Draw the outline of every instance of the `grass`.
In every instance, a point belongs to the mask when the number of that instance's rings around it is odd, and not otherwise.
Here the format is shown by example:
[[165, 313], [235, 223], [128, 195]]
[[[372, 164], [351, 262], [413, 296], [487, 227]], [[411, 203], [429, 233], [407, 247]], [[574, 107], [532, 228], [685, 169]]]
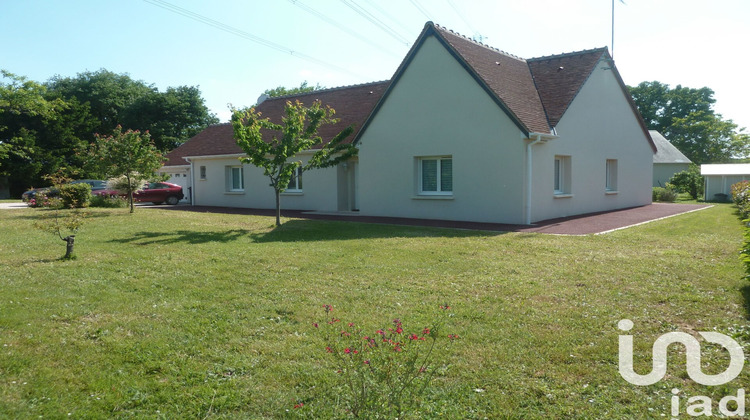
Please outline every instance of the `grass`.
[[[600, 236], [579, 237], [466, 231], [288, 219], [278, 230], [271, 218], [144, 209], [131, 215], [122, 209], [96, 209], [76, 238], [76, 261], [60, 261], [65, 243], [31, 225], [44, 210], [2, 210], [0, 216], [3, 235], [0, 254], [0, 418], [320, 418], [347, 417], [337, 398], [336, 377], [313, 321], [322, 318], [321, 304], [333, 304], [337, 316], [374, 331], [396, 318], [419, 327], [429, 324], [439, 304], [451, 304], [450, 330], [462, 336], [439, 359], [441, 372], [418, 410], [405, 418], [632, 418], [670, 416], [670, 389], [679, 387], [684, 396], [707, 395], [717, 400], [749, 380], [747, 372], [726, 386], [704, 387], [694, 383], [684, 374], [684, 356], [675, 348], [667, 378], [649, 387], [628, 385], [618, 374], [618, 321], [626, 317], [635, 321], [636, 371], [650, 371], [650, 348], [656, 337], [668, 331], [747, 331], [750, 292], [738, 256], [743, 230], [731, 205], [717, 205], [712, 208]], [[716, 374], [727, 366], [726, 353], [704, 345], [705, 370]]]

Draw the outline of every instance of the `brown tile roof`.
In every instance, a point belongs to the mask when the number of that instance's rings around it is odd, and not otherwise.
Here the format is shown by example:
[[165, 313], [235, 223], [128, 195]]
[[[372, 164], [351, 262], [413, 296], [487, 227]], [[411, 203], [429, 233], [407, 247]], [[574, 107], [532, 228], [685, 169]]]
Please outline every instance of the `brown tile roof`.
[[434, 25], [435, 33], [449, 44], [471, 69], [477, 75], [505, 106], [507, 112], [513, 116], [523, 127], [528, 132], [536, 132], [549, 133], [551, 129], [546, 117], [543, 105], [537, 92], [531, 72], [525, 60], [476, 42], [439, 26]]
[[527, 60], [530, 69], [547, 115], [549, 122], [552, 127], [556, 126], [600, 59], [606, 56], [606, 47], [589, 50], [546, 57], [535, 58]]
[[[382, 81], [358, 85], [321, 90], [305, 94], [291, 95], [267, 99], [256, 107], [256, 111], [261, 112], [263, 117], [268, 117], [274, 122], [281, 123], [281, 119], [284, 113], [284, 106], [287, 101], [298, 100], [308, 106], [315, 100], [320, 100], [323, 105], [329, 105], [336, 111], [335, 117], [340, 120], [337, 124], [320, 127], [319, 135], [327, 142], [347, 126], [354, 124], [356, 129], [348, 141], [355, 138], [367, 118], [385, 91], [390, 81]], [[243, 153], [242, 149], [237, 145], [233, 137], [233, 130], [230, 123], [224, 123], [210, 126], [177, 148], [167, 154], [168, 161], [164, 166], [183, 165], [187, 164], [183, 157], [239, 154]]]

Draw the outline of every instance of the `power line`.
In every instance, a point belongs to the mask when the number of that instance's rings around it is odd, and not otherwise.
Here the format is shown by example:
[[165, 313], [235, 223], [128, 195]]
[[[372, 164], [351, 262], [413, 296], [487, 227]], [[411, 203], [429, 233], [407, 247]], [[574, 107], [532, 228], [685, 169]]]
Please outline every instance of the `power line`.
[[419, 0], [410, 0], [410, 1], [415, 8], [419, 11], [426, 17], [428, 21], [434, 21], [426, 10], [418, 1]]
[[468, 27], [472, 32], [474, 34], [479, 36], [481, 42], [483, 38], [481, 34], [472, 26], [463, 14], [460, 9], [456, 7], [452, 0], [446, 0], [449, 5], [456, 13], [459, 17]]
[[377, 26], [392, 37], [402, 43], [408, 46], [410, 41], [400, 35], [388, 25], [369, 12], [365, 9], [355, 3], [354, 4], [354, 0], [341, 0], [342, 2], [356, 12]]
[[378, 6], [377, 2], [370, 0], [365, 0], [366, 4], [367, 3], [373, 8], [389, 19], [398, 26], [409, 35], [413, 29], [408, 28], [395, 18], [392, 15], [382, 8]]
[[246, 39], [269, 48], [300, 58], [319, 65], [340, 71], [356, 77], [362, 76], [354, 73], [347, 69], [318, 59], [308, 55], [249, 33], [178, 6], [172, 4], [163, 0], [143, 0], [146, 2], [176, 14], [180, 15], [242, 38]]
[[369, 39], [346, 27], [337, 21], [318, 11], [302, 3], [298, 0], [288, 0], [293, 4], [305, 11], [319, 18], [358, 39], [369, 44], [390, 55], [393, 57], [400, 58], [400, 56], [392, 52], [373, 42]]

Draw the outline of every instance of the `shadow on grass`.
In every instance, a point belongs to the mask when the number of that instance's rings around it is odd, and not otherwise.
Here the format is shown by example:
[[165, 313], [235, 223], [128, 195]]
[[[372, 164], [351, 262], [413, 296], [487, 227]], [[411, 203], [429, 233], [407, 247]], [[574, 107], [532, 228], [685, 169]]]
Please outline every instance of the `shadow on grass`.
[[[44, 215], [50, 214], [55, 210], [43, 209], [33, 209], [32, 214], [14, 215], [14, 218], [28, 220], [34, 220], [38, 219]], [[93, 218], [101, 218], [113, 216], [108, 213], [94, 212], [90, 212], [85, 217], [86, 219]], [[67, 210], [61, 211], [61, 216], [65, 216]]]
[[299, 220], [290, 220], [268, 232], [252, 233], [250, 235], [254, 242], [260, 243], [277, 242], [305, 242], [368, 239], [386, 238], [447, 237], [464, 238], [469, 237], [484, 237], [501, 235], [508, 232], [497, 232], [462, 230], [445, 228], [367, 223], [361, 223], [346, 221]]
[[501, 235], [505, 232], [494, 232], [461, 230], [427, 227], [418, 227], [330, 221], [306, 220], [290, 220], [279, 226], [263, 232], [241, 229], [237, 229], [218, 232], [206, 232], [183, 230], [168, 232], [145, 231], [137, 232], [126, 238], [112, 239], [108, 242], [116, 243], [142, 245], [183, 243], [188, 244], [200, 244], [213, 242], [226, 243], [246, 238], [256, 243], [287, 242], [308, 242], [331, 241], [386, 238], [447, 237], [463, 238], [468, 237], [483, 237]]
[[200, 244], [212, 242], [227, 243], [247, 236], [249, 231], [241, 229], [235, 229], [222, 232], [205, 232], [185, 230], [181, 230], [170, 232], [138, 232], [127, 238], [113, 239], [108, 242], [135, 244], [140, 245], [163, 244], [185, 243], [190, 244]]

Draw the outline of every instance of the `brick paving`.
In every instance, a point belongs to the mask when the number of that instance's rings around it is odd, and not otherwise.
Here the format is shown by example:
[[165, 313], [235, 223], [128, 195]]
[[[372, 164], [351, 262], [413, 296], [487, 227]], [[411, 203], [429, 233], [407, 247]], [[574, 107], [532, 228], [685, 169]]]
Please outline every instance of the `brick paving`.
[[[554, 219], [538, 222], [532, 225], [519, 225], [405, 218], [363, 216], [356, 213], [322, 213], [293, 210], [282, 210], [282, 217], [318, 220], [351, 221], [365, 223], [375, 223], [396, 225], [419, 226], [509, 232], [519, 232], [567, 235], [582, 235], [603, 233], [710, 207], [711, 205], [691, 204], [655, 203], [649, 205], [626, 209]], [[275, 210], [201, 206], [179, 205], [177, 206], [143, 206], [143, 208], [156, 208], [177, 211], [185, 211], [274, 216]]]

